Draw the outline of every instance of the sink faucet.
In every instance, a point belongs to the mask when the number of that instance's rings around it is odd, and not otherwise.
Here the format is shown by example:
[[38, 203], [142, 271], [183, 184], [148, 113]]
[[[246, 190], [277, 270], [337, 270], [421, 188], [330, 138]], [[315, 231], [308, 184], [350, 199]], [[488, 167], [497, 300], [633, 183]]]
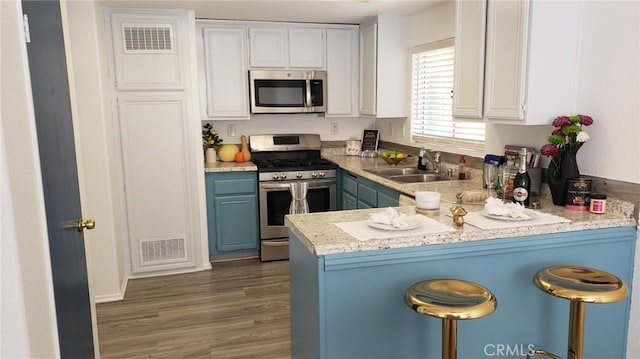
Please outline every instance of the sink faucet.
[[440, 173], [441, 153], [439, 151], [435, 151], [433, 157], [433, 169], [435, 173]]
[[436, 173], [440, 173], [441, 153], [438, 151], [429, 151], [434, 155], [430, 155], [429, 152], [426, 152], [424, 157], [429, 164], [430, 169], [434, 172]]

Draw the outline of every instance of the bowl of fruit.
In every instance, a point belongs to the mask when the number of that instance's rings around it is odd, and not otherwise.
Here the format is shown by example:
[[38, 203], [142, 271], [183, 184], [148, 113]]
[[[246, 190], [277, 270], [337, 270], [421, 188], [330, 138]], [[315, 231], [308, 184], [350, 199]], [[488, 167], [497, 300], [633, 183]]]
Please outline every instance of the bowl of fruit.
[[409, 155], [401, 152], [395, 151], [383, 151], [380, 156], [384, 161], [391, 165], [396, 165], [405, 159], [411, 156]]

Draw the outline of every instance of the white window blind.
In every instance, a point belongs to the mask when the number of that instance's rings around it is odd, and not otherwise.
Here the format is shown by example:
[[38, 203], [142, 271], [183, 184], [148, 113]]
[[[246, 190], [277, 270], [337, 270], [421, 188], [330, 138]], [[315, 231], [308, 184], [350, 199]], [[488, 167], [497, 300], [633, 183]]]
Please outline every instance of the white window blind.
[[453, 38], [415, 47], [412, 52], [412, 88], [411, 111], [411, 124], [412, 140], [415, 142], [428, 144], [429, 148], [444, 150], [449, 152], [484, 156], [485, 123], [480, 121], [454, 119], [452, 114], [453, 100], [454, 54]]

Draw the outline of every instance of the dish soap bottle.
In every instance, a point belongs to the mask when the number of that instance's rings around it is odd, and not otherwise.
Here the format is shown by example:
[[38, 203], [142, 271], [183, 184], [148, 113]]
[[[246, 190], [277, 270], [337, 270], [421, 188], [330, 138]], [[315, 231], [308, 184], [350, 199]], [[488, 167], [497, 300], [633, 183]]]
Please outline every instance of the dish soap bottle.
[[465, 180], [466, 178], [466, 173], [465, 162], [466, 164], [465, 156], [463, 155], [461, 155], [459, 160], [458, 171], [458, 180]]
[[426, 156], [426, 150], [422, 147], [419, 153], [418, 163], [417, 166], [419, 170], [425, 170], [427, 169], [426, 165], [427, 161]]

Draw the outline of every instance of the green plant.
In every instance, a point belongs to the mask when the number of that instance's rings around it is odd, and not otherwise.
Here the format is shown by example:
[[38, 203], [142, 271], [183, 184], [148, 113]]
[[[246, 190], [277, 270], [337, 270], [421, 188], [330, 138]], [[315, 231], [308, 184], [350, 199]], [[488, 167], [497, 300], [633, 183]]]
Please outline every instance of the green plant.
[[202, 136], [203, 145], [205, 148], [216, 147], [222, 144], [223, 139], [219, 138], [218, 133], [214, 130], [212, 124], [208, 123], [203, 125]]

